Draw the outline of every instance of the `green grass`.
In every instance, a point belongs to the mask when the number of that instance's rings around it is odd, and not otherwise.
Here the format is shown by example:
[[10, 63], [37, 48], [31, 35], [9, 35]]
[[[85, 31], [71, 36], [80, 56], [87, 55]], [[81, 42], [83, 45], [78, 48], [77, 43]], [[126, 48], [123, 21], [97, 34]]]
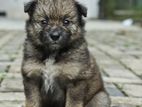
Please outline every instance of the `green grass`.
[[6, 77], [6, 73], [0, 73], [0, 82]]

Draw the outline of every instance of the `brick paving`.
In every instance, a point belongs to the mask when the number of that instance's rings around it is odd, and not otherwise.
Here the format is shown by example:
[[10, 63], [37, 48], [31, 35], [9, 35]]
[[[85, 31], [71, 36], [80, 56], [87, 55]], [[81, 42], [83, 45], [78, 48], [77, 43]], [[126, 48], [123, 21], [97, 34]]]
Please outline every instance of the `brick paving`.
[[[99, 65], [105, 82], [105, 86], [107, 90], [111, 97], [113, 107], [142, 107], [142, 65], [141, 67], [142, 61], [142, 38], [140, 28], [130, 28], [132, 29], [126, 28], [124, 29], [120, 27], [119, 28], [115, 27], [115, 30], [112, 25], [112, 29], [105, 29], [103, 25], [103, 21], [101, 24], [97, 23], [97, 27], [87, 28], [88, 31], [86, 36], [87, 42], [88, 40], [89, 49], [91, 52], [96, 58]], [[22, 107], [22, 106], [24, 102], [24, 96], [23, 91], [22, 78], [20, 72], [21, 63], [22, 59], [22, 47], [25, 36], [24, 30], [17, 30], [13, 29], [15, 30], [0, 30], [0, 107]], [[101, 27], [102, 25], [103, 27], [102, 29]], [[110, 24], [109, 27], [111, 26]], [[100, 25], [100, 29], [99, 28]]]

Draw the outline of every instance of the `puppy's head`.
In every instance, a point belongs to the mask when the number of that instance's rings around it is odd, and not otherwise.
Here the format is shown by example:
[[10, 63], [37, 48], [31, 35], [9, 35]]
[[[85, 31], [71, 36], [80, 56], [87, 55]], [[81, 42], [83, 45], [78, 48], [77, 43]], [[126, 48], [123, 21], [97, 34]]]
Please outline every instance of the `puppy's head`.
[[84, 22], [82, 18], [83, 16], [86, 17], [87, 15], [87, 9], [83, 6], [78, 3], [74, 0], [35, 0], [30, 2], [25, 5], [25, 12], [29, 14], [29, 19], [27, 22], [27, 26], [26, 26], [28, 34], [28, 38], [36, 45], [41, 45], [51, 50], [58, 50], [67, 46], [71, 43], [79, 38], [81, 38], [84, 25]]

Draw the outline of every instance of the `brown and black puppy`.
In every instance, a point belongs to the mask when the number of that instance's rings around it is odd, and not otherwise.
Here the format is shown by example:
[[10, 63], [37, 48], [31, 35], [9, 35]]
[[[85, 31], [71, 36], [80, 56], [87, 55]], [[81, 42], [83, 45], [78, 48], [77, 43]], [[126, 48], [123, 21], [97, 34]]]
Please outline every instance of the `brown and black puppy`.
[[26, 24], [27, 37], [25, 41], [24, 50], [24, 55], [22, 67], [22, 71], [26, 100], [26, 107], [110, 107], [110, 101], [108, 95], [105, 90], [103, 84], [102, 79], [95, 61], [89, 52], [87, 48], [87, 44], [84, 38], [84, 26], [85, 24], [82, 18], [83, 16], [86, 17], [87, 13], [87, 9], [78, 3], [74, 0], [36, 0], [32, 1], [25, 5], [25, 12], [29, 13], [29, 18]]

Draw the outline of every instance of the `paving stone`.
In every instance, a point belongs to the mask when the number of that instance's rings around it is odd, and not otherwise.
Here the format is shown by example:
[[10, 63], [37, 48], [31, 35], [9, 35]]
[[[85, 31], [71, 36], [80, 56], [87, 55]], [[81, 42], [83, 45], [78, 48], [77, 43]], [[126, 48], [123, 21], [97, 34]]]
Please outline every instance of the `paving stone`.
[[108, 83], [112, 83], [119, 84], [119, 83], [124, 84], [131, 84], [142, 85], [142, 80], [140, 79], [135, 79], [127, 78], [113, 77], [109, 77], [103, 76], [104, 81]]
[[21, 74], [16, 73], [18, 74], [15, 73], [11, 74], [13, 73], [8, 73], [3, 81], [2, 81], [0, 89], [0, 92], [23, 92], [23, 84]]
[[109, 94], [109, 95], [114, 96], [124, 96], [122, 92], [116, 88], [116, 86], [111, 83], [105, 83], [105, 85], [106, 89]]
[[142, 51], [137, 50], [133, 50], [131, 51], [127, 51], [124, 53], [132, 56], [138, 56], [142, 55]]
[[0, 56], [0, 62], [9, 61], [11, 61], [10, 55], [9, 57], [7, 54], [3, 54], [1, 55], [0, 53], [1, 58]]
[[142, 77], [142, 65], [141, 67], [142, 60], [136, 59], [132, 60], [128, 59], [123, 60], [125, 59], [123, 59], [121, 60], [124, 65], [130, 69], [135, 73], [141, 77]]
[[14, 60], [9, 69], [9, 72], [12, 73], [21, 73], [21, 69], [22, 59], [22, 54], [21, 49], [16, 55]]
[[0, 43], [0, 47], [1, 47], [9, 41], [10, 41], [10, 38], [11, 40], [14, 34], [13, 32], [6, 34], [2, 39], [1, 37]]
[[[138, 77], [128, 70], [126, 69], [119, 69], [115, 68], [117, 69], [111, 68], [104, 68], [104, 71], [111, 77], [118, 77], [123, 78], [136, 79], [140, 79]], [[112, 64], [112, 66], [113, 66], [113, 65]]]
[[[111, 96], [112, 105], [126, 105], [136, 106], [137, 107], [142, 105], [142, 99], [140, 98], [124, 97], [122, 97], [116, 96], [118, 97]], [[119, 107], [120, 106], [118, 106], [118, 107]]]
[[133, 97], [137, 97], [142, 98], [142, 85], [128, 84], [118, 84], [120, 88], [121, 87], [122, 90], [129, 96]]
[[8, 67], [13, 63], [11, 62], [0, 62], [0, 66], [8, 66]]
[[142, 60], [136, 59], [130, 60], [132, 59], [127, 59], [123, 60], [122, 58], [122, 62], [126, 64], [126, 65], [132, 69], [137, 70], [142, 70], [142, 65], [141, 67]]
[[136, 59], [130, 60], [132, 59], [124, 59], [126, 60], [122, 59], [121, 61], [126, 64], [126, 66], [130, 67], [132, 69], [137, 70], [135, 69], [140, 70], [142, 70], [142, 65], [141, 67], [142, 60]]
[[24, 102], [16, 102], [18, 101], [12, 102], [7, 101], [4, 101], [0, 102], [0, 107], [22, 107], [22, 103]]
[[0, 65], [0, 73], [2, 73], [6, 72], [6, 70], [8, 66], [6, 65]]
[[138, 106], [127, 104], [112, 104], [111, 107], [138, 107]]
[[6, 102], [4, 101], [11, 102], [22, 102], [26, 99], [25, 98], [23, 93], [13, 92], [9, 92], [7, 93], [0, 93], [0, 105], [1, 103], [2, 102]]
[[142, 77], [142, 70], [136, 70], [134, 71], [141, 79]]

